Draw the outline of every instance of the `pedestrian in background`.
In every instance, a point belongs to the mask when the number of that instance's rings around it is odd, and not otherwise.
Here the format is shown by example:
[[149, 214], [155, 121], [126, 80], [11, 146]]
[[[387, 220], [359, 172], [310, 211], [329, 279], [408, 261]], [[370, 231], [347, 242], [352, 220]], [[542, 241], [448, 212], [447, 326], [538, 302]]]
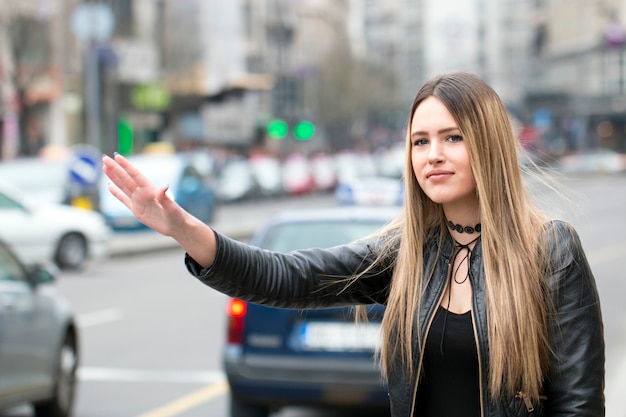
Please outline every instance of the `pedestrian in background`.
[[525, 190], [519, 160], [520, 146], [503, 103], [494, 90], [481, 79], [469, 73], [453, 72], [431, 79], [419, 90], [410, 111], [406, 142], [405, 203], [400, 216], [374, 236], [330, 249], [313, 248], [284, 254], [260, 250], [220, 234], [182, 210], [167, 194], [167, 185], [153, 185], [121, 155], [103, 156], [104, 172], [111, 180], [110, 191], [150, 228], [175, 239], [186, 252], [185, 262], [189, 272], [206, 284], [230, 296], [275, 307], [302, 309], [356, 305], [379, 303], [387, 306], [382, 325], [381, 368], [388, 385], [392, 416], [604, 416], [604, 345], [602, 317], [595, 281], [575, 229], [564, 221], [550, 218], [531, 202]]

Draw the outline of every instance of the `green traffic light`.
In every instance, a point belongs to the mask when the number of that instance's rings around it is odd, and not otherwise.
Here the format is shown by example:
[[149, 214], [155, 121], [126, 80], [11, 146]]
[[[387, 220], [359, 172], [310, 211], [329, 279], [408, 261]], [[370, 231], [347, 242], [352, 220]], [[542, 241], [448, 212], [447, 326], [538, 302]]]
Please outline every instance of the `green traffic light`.
[[287, 135], [288, 131], [288, 125], [284, 120], [276, 119], [269, 122], [267, 126], [267, 133], [271, 138], [276, 139], [283, 139]]
[[308, 121], [302, 121], [296, 125], [294, 129], [293, 133], [296, 139], [303, 141], [309, 140], [314, 136], [315, 132], [315, 128], [314, 124]]

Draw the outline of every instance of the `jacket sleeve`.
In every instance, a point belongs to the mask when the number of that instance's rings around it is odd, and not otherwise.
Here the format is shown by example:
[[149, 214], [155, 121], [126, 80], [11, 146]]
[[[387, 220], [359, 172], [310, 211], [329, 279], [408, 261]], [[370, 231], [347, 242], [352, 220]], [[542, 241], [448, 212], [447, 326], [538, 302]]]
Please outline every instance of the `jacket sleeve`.
[[560, 221], [552, 223], [550, 230], [551, 254], [554, 269], [547, 281], [552, 304], [552, 315], [550, 330], [551, 346], [553, 350], [549, 375], [546, 384], [546, 390], [548, 411], [545, 415], [554, 416], [605, 416], [604, 394], [605, 352], [603, 328], [599, 298], [594, 278], [577, 234], [569, 224]]
[[364, 240], [328, 249], [311, 249], [282, 253], [269, 251], [236, 241], [222, 234], [216, 233], [217, 243], [217, 254], [214, 262], [210, 267], [203, 269], [190, 257], [186, 254], [185, 263], [188, 271], [202, 282], [220, 292], [249, 302], [275, 307], [302, 309], [334, 307], [362, 304], [386, 303], [390, 272], [385, 268], [374, 268], [363, 276], [356, 280], [350, 279], [357, 273], [365, 271], [377, 256], [377, 239]]

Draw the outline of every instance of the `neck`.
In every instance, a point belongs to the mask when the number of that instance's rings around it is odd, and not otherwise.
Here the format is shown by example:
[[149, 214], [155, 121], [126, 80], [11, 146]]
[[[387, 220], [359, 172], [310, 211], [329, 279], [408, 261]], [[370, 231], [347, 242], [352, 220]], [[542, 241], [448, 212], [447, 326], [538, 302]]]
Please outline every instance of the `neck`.
[[446, 226], [455, 241], [460, 244], [469, 244], [473, 245], [481, 233], [480, 216], [477, 208], [474, 210], [470, 209], [466, 206], [461, 208], [453, 210], [446, 208], [444, 211]]
[[480, 213], [478, 207], [470, 208], [466, 205], [462, 207], [444, 207], [444, 215], [447, 220], [459, 225], [464, 226], [469, 226], [473, 227], [480, 222]]

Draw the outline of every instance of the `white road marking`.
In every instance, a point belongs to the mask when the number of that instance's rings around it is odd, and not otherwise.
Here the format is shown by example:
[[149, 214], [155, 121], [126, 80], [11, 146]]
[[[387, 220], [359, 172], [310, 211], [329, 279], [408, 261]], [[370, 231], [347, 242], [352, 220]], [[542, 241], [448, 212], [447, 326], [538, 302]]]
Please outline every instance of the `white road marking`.
[[204, 371], [185, 371], [163, 370], [130, 369], [118, 368], [92, 367], [81, 367], [78, 371], [79, 379], [85, 381], [104, 381], [127, 382], [161, 382], [184, 383], [192, 383], [211, 384], [225, 381], [226, 378], [223, 372], [210, 370]]
[[91, 327], [112, 322], [120, 320], [123, 316], [122, 310], [115, 308], [109, 308], [88, 313], [82, 313], [77, 316], [77, 322], [79, 327], [84, 328]]

